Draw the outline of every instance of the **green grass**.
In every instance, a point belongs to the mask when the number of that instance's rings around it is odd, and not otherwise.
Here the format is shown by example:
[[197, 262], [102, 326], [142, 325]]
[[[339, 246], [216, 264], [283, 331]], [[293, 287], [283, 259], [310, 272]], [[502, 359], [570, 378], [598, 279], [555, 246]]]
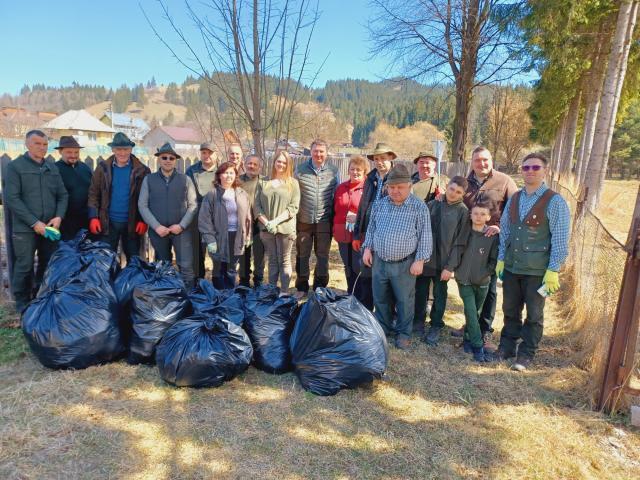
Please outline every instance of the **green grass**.
[[17, 315], [8, 313], [9, 307], [0, 305], [0, 365], [14, 362], [24, 357], [27, 353], [29, 349], [22, 333], [21, 329], [17, 328]]

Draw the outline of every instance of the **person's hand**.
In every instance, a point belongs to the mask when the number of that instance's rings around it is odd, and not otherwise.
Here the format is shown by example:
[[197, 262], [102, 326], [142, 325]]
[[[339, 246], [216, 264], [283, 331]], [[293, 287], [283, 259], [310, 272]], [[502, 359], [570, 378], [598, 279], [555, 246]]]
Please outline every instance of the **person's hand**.
[[42, 236], [46, 235], [45, 234], [46, 225], [43, 222], [39, 221], [33, 226], [33, 230], [38, 234]]
[[551, 294], [555, 293], [560, 287], [559, 276], [558, 272], [552, 271], [547, 269], [543, 278], [543, 282], [546, 286], [548, 292]]
[[207, 244], [207, 249], [208, 253], [212, 255], [216, 253], [217, 253], [217, 244], [216, 242], [212, 242]]
[[48, 240], [55, 242], [61, 239], [61, 235], [60, 231], [56, 228], [51, 226], [47, 226], [45, 229], [44, 237]]
[[422, 260], [416, 260], [411, 264], [410, 269], [410, 273], [415, 276], [417, 276], [421, 275], [423, 271], [424, 263]]
[[349, 232], [353, 232], [355, 228], [355, 223], [347, 221], [345, 225], [345, 229]]
[[362, 259], [363, 263], [368, 267], [372, 267], [372, 254], [371, 249], [367, 248], [364, 251]]
[[61, 217], [53, 217], [46, 225], [54, 228], [57, 230], [59, 230], [61, 223], [62, 220]]
[[168, 229], [172, 234], [177, 235], [181, 234], [183, 232], [183, 228], [178, 224], [175, 224], [168, 227]]
[[148, 225], [141, 221], [137, 221], [135, 229], [136, 234], [140, 236], [144, 235], [147, 231], [148, 229]]
[[89, 230], [91, 234], [96, 235], [102, 232], [100, 220], [97, 218], [92, 218], [89, 223]]
[[485, 237], [491, 237], [495, 235], [500, 233], [500, 229], [498, 225], [491, 225], [493, 226], [488, 226], [486, 230], [485, 231]]
[[503, 260], [498, 260], [495, 271], [497, 276], [501, 281], [503, 280], [504, 272], [505, 265]]
[[444, 269], [443, 271], [442, 269], [440, 280], [446, 282], [450, 280], [454, 273], [448, 270]]
[[273, 234], [275, 235], [277, 232], [277, 227], [274, 223], [273, 221], [267, 221], [267, 222], [265, 225], [265, 229], [266, 229], [268, 233]]
[[171, 233], [169, 229], [167, 227], [160, 225], [155, 229], [156, 235], [157, 233], [160, 237], [164, 237], [170, 234]]
[[360, 252], [361, 247], [362, 245], [362, 241], [358, 240], [354, 240], [351, 242], [352, 248], [355, 252]]

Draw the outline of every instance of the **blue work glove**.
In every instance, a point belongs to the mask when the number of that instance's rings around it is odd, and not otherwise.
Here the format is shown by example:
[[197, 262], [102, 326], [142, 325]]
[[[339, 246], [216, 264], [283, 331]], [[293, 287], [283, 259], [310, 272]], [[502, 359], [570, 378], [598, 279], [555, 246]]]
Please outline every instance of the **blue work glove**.
[[60, 240], [61, 236], [60, 231], [54, 227], [48, 226], [45, 229], [44, 237], [49, 240], [52, 241], [56, 241]]

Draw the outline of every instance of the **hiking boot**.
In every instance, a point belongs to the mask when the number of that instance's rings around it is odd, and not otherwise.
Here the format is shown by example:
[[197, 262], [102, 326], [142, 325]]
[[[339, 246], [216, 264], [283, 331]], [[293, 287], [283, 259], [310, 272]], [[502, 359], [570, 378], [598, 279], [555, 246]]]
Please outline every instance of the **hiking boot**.
[[401, 350], [406, 350], [410, 348], [411, 344], [411, 343], [410, 339], [406, 338], [396, 338], [395, 343], [396, 348], [400, 349]]
[[442, 329], [442, 327], [435, 327], [431, 326], [429, 329], [428, 333], [426, 335], [423, 340], [427, 345], [432, 346], [437, 346], [438, 343], [440, 338], [440, 334]]
[[520, 372], [527, 371], [525, 370], [529, 369], [532, 363], [532, 359], [528, 357], [519, 356], [513, 364], [512, 363], [511, 369]]
[[472, 353], [473, 355], [473, 359], [475, 362], [482, 363], [486, 362], [484, 349], [481, 345], [481, 347], [475, 347], [471, 346]]
[[466, 353], [472, 353], [472, 347], [471, 343], [467, 340], [463, 340], [462, 344], [463, 350]]
[[499, 348], [492, 341], [492, 333], [488, 331], [484, 332], [482, 336], [483, 340], [483, 346], [485, 350], [492, 353], [496, 351]]
[[462, 338], [464, 335], [464, 326], [461, 327], [457, 329], [452, 329], [450, 333], [451, 336], [457, 338]]
[[420, 323], [414, 323], [413, 326], [413, 333], [420, 337], [423, 337], [425, 333], [425, 327], [424, 322]]
[[515, 357], [515, 354], [499, 347], [496, 351], [492, 353], [492, 360], [495, 361], [505, 361], [511, 358]]

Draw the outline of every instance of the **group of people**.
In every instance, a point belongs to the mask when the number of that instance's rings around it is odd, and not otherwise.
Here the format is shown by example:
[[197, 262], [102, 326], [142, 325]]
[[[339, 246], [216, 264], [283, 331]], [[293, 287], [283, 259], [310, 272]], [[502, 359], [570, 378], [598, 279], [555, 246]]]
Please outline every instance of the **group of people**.
[[[407, 349], [415, 332], [430, 346], [437, 345], [443, 332], [449, 280], [455, 279], [464, 305], [465, 327], [450, 333], [462, 338], [462, 346], [479, 362], [516, 357], [512, 367], [525, 370], [533, 359], [542, 336], [545, 296], [559, 289], [558, 272], [568, 253], [569, 211], [566, 202], [544, 184], [548, 161], [541, 153], [527, 155], [522, 162], [524, 187], [520, 190], [509, 176], [494, 169], [490, 152], [482, 146], [473, 150], [468, 177], [453, 176], [441, 192], [436, 172], [437, 156], [421, 151], [413, 162], [417, 169], [413, 176], [389, 146], [379, 142], [369, 157], [351, 156], [347, 180], [341, 183], [338, 168], [327, 162], [328, 144], [316, 139], [310, 146], [311, 158], [296, 166], [286, 150], [275, 151], [269, 177], [262, 176], [263, 160], [253, 153], [243, 158], [242, 145], [231, 144], [224, 159], [209, 142], [201, 145], [199, 161], [180, 174], [175, 167], [180, 156], [168, 142], [157, 150], [159, 169], [153, 173], [132, 152], [135, 143], [119, 131], [109, 145], [114, 154], [99, 163], [94, 172], [79, 160], [81, 147], [73, 137], [62, 137], [57, 148], [62, 159], [54, 163], [45, 159], [49, 140], [43, 132], [34, 129], [26, 135], [27, 152], [8, 164], [5, 175], [5, 199], [12, 216], [15, 263], [11, 282], [18, 312], [24, 310], [38, 288], [49, 258], [58, 244], [46, 229], [60, 229], [63, 241], [72, 238], [85, 227], [95, 239], [106, 241], [115, 252], [120, 244], [127, 260], [140, 252], [141, 240], [147, 232], [157, 260], [174, 260], [188, 288], [205, 275], [205, 259], [208, 254], [213, 262], [212, 281], [216, 288], [227, 289], [239, 284], [259, 286], [264, 280], [265, 258], [268, 262], [268, 282], [289, 293], [295, 244], [296, 297], [301, 298], [311, 289], [329, 284], [329, 255], [332, 239], [337, 242], [349, 291], [372, 311], [397, 348]], [[504, 324], [498, 348], [492, 342], [498, 279], [503, 281]], [[312, 250], [316, 258], [313, 280], [310, 269]], [[33, 279], [35, 252], [39, 263]], [[428, 299], [432, 296], [427, 330]]]

